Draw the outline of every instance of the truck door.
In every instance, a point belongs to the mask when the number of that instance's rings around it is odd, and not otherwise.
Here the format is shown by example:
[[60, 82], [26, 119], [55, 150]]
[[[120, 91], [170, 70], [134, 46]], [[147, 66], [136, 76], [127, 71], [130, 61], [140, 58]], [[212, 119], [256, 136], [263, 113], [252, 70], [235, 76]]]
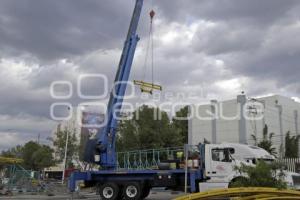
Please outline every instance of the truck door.
[[234, 151], [234, 149], [232, 148], [212, 148], [210, 152], [211, 156], [210, 163], [210, 169], [207, 169], [207, 176], [214, 177], [225, 177], [231, 174], [233, 170], [233, 161], [231, 158], [230, 153]]

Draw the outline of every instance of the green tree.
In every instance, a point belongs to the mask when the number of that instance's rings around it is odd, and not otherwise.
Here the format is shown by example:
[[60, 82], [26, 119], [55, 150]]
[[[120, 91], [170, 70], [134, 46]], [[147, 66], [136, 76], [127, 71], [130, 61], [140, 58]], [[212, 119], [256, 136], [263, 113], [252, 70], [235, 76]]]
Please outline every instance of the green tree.
[[275, 163], [267, 163], [261, 160], [261, 161], [256, 162], [258, 163], [254, 166], [246, 165], [245, 164], [241, 164], [241, 166], [236, 166], [235, 169], [241, 176], [241, 178], [233, 179], [235, 180], [231, 183], [230, 183], [229, 187], [275, 187], [281, 189], [283, 189], [287, 187], [287, 185], [284, 180], [283, 165], [273, 162]]
[[53, 158], [53, 153], [54, 151], [49, 146], [45, 145], [40, 145], [40, 148], [35, 152], [32, 155], [36, 168], [34, 169], [41, 170], [45, 168], [48, 167], [55, 165], [55, 162]]
[[26, 169], [39, 170], [43, 170], [44, 168], [52, 166], [54, 163], [53, 155], [53, 151], [49, 146], [45, 145], [41, 145], [33, 141], [29, 141], [23, 146], [19, 145], [1, 153], [1, 156], [8, 157], [18, 158], [23, 159], [23, 163], [21, 165]]
[[78, 147], [76, 134], [75, 130], [73, 131], [67, 130], [69, 129], [64, 129], [63, 131], [59, 131], [55, 133], [55, 138], [54, 136], [53, 144], [55, 148], [55, 153], [57, 156], [59, 162], [62, 162], [64, 159], [66, 143], [67, 135], [68, 135], [67, 155], [66, 163], [66, 167], [68, 167], [72, 166], [72, 161], [78, 157], [79, 149]]
[[16, 158], [21, 158], [22, 156], [23, 146], [19, 145], [17, 145], [17, 146], [5, 151], [5, 150], [1, 152], [1, 156], [5, 157]]
[[119, 130], [117, 136], [117, 143], [116, 145], [117, 151], [123, 151], [133, 149], [137, 149], [140, 147], [139, 143], [137, 126], [134, 120], [124, 120], [126, 121], [121, 121], [119, 124]]
[[37, 152], [40, 148], [40, 145], [37, 143], [32, 141], [28, 141], [24, 146], [22, 152], [22, 157], [24, 160], [23, 164], [25, 169], [31, 169], [36, 170], [38, 168], [37, 163], [35, 160], [36, 155], [35, 157], [34, 155], [36, 151]]
[[298, 136], [292, 136], [291, 137], [290, 132], [289, 130], [286, 134], [285, 141], [285, 157], [288, 158], [297, 158], [298, 156], [299, 139], [300, 137]]
[[180, 109], [180, 110], [176, 112], [175, 117], [173, 117], [173, 121], [175, 128], [179, 133], [182, 139], [182, 144], [184, 144], [188, 143], [188, 110], [188, 106], [186, 106]]
[[157, 148], [166, 147], [177, 146], [182, 144], [182, 139], [180, 133], [176, 130], [175, 126], [171, 122], [166, 112], [162, 111], [161, 112], [158, 108], [154, 108], [144, 105], [135, 111], [132, 115], [133, 116], [131, 120], [125, 120], [121, 121], [119, 128], [117, 143], [117, 147], [118, 151], [123, 151], [135, 149], [142, 149]]
[[265, 127], [263, 129], [263, 137], [261, 141], [258, 141], [258, 140], [255, 135], [251, 135], [253, 139], [257, 145], [257, 146], [262, 148], [269, 152], [272, 155], [276, 156], [277, 152], [276, 153], [276, 149], [277, 148], [273, 147], [273, 143], [272, 140], [274, 136], [274, 133], [268, 133], [268, 127], [266, 124]]
[[45, 145], [41, 145], [33, 141], [29, 141], [23, 146], [19, 145], [10, 149], [6, 151], [2, 151], [1, 156], [5, 157], [18, 158], [23, 159], [23, 161], [21, 165], [26, 169], [38, 170], [42, 170], [47, 167], [54, 165], [53, 150], [49, 146]]

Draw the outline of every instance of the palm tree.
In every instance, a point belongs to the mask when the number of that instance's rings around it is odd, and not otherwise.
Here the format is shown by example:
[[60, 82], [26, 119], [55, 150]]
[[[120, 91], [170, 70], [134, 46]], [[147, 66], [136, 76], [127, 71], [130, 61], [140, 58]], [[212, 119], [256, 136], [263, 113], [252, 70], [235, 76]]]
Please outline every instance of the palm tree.
[[268, 127], [266, 124], [265, 127], [263, 129], [263, 136], [262, 140], [258, 142], [258, 140], [256, 136], [255, 135], [251, 135], [253, 139], [257, 145], [257, 146], [262, 148], [269, 152], [272, 155], [276, 156], [277, 152], [276, 153], [276, 148], [274, 147], [273, 146], [272, 138], [274, 137], [274, 133], [268, 133]]

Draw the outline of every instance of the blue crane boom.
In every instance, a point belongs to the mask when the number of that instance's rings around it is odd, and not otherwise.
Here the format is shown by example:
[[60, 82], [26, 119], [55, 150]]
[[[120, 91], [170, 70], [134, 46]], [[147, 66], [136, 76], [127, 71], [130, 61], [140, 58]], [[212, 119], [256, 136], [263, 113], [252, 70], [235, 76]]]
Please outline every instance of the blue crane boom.
[[[173, 169], [158, 170], [152, 169], [141, 169], [137, 170], [125, 169], [117, 169], [117, 159], [115, 145], [116, 135], [118, 120], [116, 116], [120, 115], [120, 111], [125, 93], [136, 48], [139, 38], [136, 32], [143, 4], [143, 0], [136, 0], [136, 2], [128, 32], [120, 60], [107, 108], [105, 119], [105, 126], [97, 133], [95, 138], [87, 141], [84, 158], [85, 161], [98, 164], [102, 170], [93, 171], [95, 170], [74, 171], [71, 175], [68, 182], [68, 187], [71, 192], [75, 192], [77, 181], [83, 181], [86, 187], [96, 187], [102, 200], [112, 200], [125, 199], [138, 200], [146, 198], [149, 194], [152, 187], [166, 187], [171, 189], [182, 188], [185, 182], [190, 186], [192, 192], [196, 191], [196, 185], [198, 181], [203, 180], [203, 168], [192, 169], [187, 171], [179, 168]], [[161, 89], [161, 87], [152, 83], [147, 83], [143, 81], [136, 81], [137, 84], [141, 86], [141, 89], [148, 88], [149, 93], [154, 89]], [[154, 14], [153, 10], [150, 14], [152, 18]], [[205, 158], [201, 154], [200, 158]]]
[[121, 108], [126, 89], [128, 79], [129, 79], [130, 72], [137, 44], [139, 40], [137, 33], [136, 33], [141, 12], [143, 4], [143, 0], [136, 0], [135, 6], [126, 39], [120, 59], [119, 64], [115, 78], [113, 88], [111, 92], [110, 97], [107, 108], [105, 119], [105, 125], [97, 134], [95, 139], [89, 140], [86, 146], [85, 153], [85, 161], [92, 162], [98, 164], [103, 168], [108, 169], [114, 169], [116, 166], [116, 152], [115, 148], [116, 132], [118, 122], [116, 117], [120, 114], [119, 112]]

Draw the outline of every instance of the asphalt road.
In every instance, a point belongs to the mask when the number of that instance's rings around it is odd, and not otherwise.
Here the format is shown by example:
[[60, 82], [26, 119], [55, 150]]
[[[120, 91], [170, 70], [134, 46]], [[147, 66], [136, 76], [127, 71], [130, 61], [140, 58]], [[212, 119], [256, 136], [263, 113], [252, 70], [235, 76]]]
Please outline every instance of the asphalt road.
[[[48, 200], [70, 200], [72, 199], [70, 195], [68, 194], [56, 195], [54, 196], [40, 195], [20, 194], [16, 194], [10, 197], [6, 196], [0, 196], [0, 199], [4, 199], [21, 200]], [[170, 200], [182, 195], [184, 193], [159, 190], [152, 190], [146, 200]], [[94, 193], [85, 192], [81, 192], [79, 196], [77, 195], [76, 195], [72, 198], [75, 200], [81, 199], [94, 200], [100, 200], [99, 196]]]

